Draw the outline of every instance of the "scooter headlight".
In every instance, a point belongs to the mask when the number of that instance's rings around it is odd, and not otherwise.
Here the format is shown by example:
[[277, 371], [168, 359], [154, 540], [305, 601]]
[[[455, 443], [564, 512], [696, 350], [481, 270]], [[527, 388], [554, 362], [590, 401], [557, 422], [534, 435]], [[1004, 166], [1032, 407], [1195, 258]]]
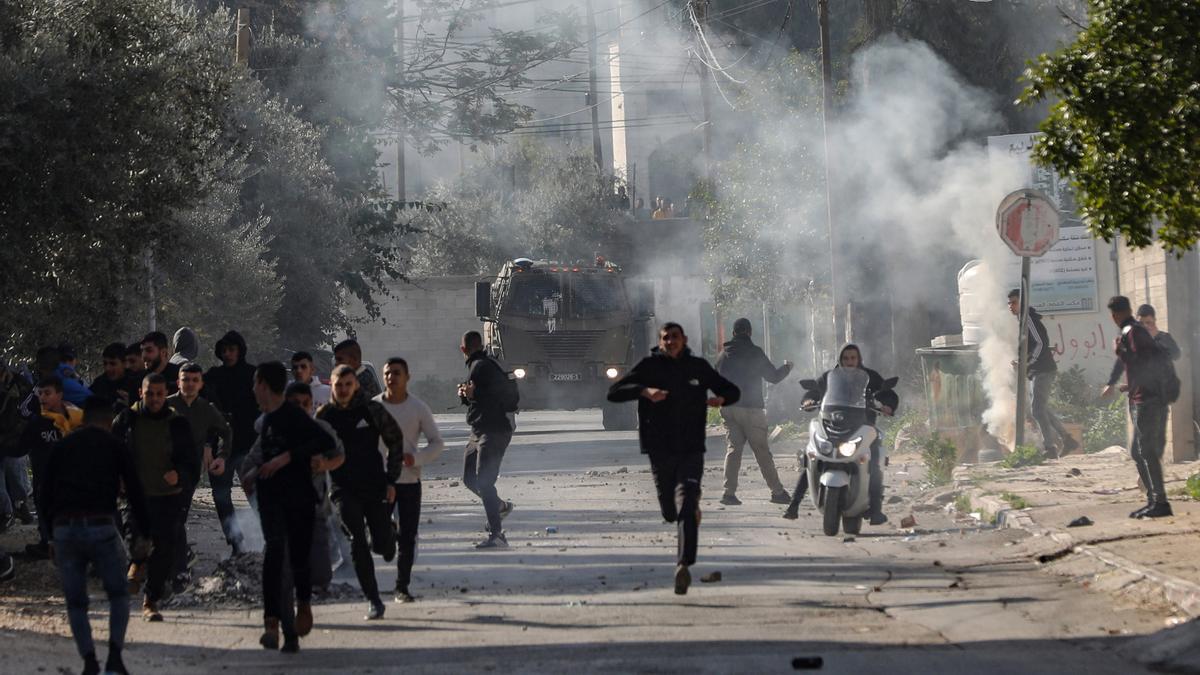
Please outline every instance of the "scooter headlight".
[[842, 443], [838, 448], [839, 453], [844, 457], [851, 457], [856, 453], [858, 445], [864, 439], [860, 436]]
[[834, 450], [834, 445], [827, 440], [818, 437], [814, 439], [816, 448], [819, 453], [823, 455], [831, 455]]

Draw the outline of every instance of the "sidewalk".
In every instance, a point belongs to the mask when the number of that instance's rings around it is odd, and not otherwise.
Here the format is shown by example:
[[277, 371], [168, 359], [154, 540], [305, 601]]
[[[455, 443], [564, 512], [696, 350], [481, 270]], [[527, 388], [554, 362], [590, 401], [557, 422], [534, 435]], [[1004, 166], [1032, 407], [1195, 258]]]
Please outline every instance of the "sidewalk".
[[[997, 463], [959, 467], [954, 476], [959, 493], [969, 498], [972, 510], [982, 512], [985, 520], [993, 518], [1000, 527], [1020, 528], [1052, 542], [1038, 558], [1047, 563], [1074, 555], [1088, 556], [1104, 567], [1120, 572], [1116, 586], [1146, 585], [1152, 588], [1186, 617], [1200, 617], [1200, 504], [1184, 495], [1186, 478], [1200, 471], [1200, 462], [1164, 466], [1166, 485], [1175, 516], [1152, 520], [1131, 520], [1127, 514], [1145, 504], [1144, 493], [1137, 487], [1138, 477], [1134, 464], [1124, 449], [1115, 446], [1099, 453], [1088, 455], [1073, 455], [1037, 466], [1007, 469]], [[1067, 524], [1085, 515], [1094, 525], [1068, 528]]]

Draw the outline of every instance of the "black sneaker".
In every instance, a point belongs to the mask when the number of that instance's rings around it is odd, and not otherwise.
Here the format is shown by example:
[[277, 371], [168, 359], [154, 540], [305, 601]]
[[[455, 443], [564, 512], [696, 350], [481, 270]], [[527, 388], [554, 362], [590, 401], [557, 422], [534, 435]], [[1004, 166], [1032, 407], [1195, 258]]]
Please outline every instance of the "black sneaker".
[[297, 635], [293, 634], [285, 634], [283, 643], [280, 649], [280, 653], [297, 653], [299, 650], [299, 639]]
[[678, 595], [686, 595], [691, 582], [691, 575], [688, 566], [680, 564], [677, 567], [674, 578], [674, 592]]
[[368, 611], [364, 618], [366, 621], [378, 620], [383, 618], [386, 608], [382, 601], [377, 600], [370, 603]]
[[395, 591], [394, 598], [395, 602], [400, 604], [416, 602], [414, 596], [412, 596], [407, 588], [397, 588]]
[[487, 539], [486, 539], [475, 545], [475, 549], [479, 550], [496, 549], [507, 549], [509, 546], [504, 533], [490, 535]]
[[1173, 515], [1172, 509], [1169, 503], [1165, 502], [1161, 502], [1149, 507], [1140, 514], [1139, 518], [1155, 518], [1168, 517]]
[[772, 494], [770, 498], [770, 503], [777, 504], [791, 504], [791, 497], [786, 490], [781, 490]]
[[515, 509], [513, 502], [509, 501], [504, 501], [499, 511], [499, 517], [502, 519], [506, 518]]
[[81, 675], [98, 675], [101, 673], [98, 661], [93, 653], [90, 653], [84, 657], [84, 667], [81, 672]]
[[872, 514], [869, 519], [869, 524], [874, 526], [886, 524], [888, 521], [888, 517], [881, 512], [877, 514]]
[[110, 673], [118, 675], [129, 675], [125, 666], [120, 651], [110, 651], [106, 661], [105, 670], [106, 675]]
[[[724, 505], [741, 505], [742, 503], [735, 495], [731, 494], [725, 494], [720, 498], [720, 503]], [[790, 502], [790, 498], [788, 501]]]
[[22, 502], [14, 506], [14, 514], [21, 523], [27, 525], [33, 524], [36, 520], [36, 516], [29, 507], [28, 502]]
[[1129, 518], [1133, 519], [1137, 519], [1141, 517], [1147, 511], [1153, 507], [1153, 503], [1149, 503], [1134, 511], [1129, 514]]
[[13, 558], [6, 553], [0, 552], [0, 583], [11, 581], [15, 576], [15, 563]]
[[785, 511], [782, 516], [784, 519], [793, 520], [798, 520], [798, 506], [789, 505], [789, 506]]

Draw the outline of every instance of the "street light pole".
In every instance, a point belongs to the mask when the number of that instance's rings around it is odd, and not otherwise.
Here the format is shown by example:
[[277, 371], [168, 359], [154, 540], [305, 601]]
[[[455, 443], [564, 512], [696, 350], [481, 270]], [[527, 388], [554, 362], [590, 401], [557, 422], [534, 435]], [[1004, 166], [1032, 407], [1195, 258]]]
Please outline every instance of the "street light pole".
[[843, 284], [839, 283], [840, 252], [834, 215], [832, 179], [832, 155], [829, 137], [829, 131], [833, 115], [832, 102], [834, 91], [833, 86], [828, 8], [828, 0], [818, 0], [817, 6], [820, 38], [822, 74], [822, 110], [823, 138], [825, 157], [825, 179], [830, 266], [830, 277], [829, 282], [833, 308], [834, 342], [839, 344], [850, 339], [846, 334], [846, 307]]

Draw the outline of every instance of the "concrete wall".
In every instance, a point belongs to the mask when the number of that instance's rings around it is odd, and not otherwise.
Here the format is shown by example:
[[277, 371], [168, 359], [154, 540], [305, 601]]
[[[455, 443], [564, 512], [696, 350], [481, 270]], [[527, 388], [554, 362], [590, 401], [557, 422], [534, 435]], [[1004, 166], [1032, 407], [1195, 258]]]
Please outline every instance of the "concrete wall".
[[1180, 258], [1170, 255], [1156, 245], [1142, 250], [1122, 250], [1119, 259], [1121, 283], [1120, 294], [1129, 297], [1134, 307], [1147, 302], [1154, 306], [1159, 328], [1168, 332], [1176, 339], [1183, 352], [1182, 358], [1174, 364], [1182, 383], [1180, 399], [1172, 406], [1167, 431], [1167, 447], [1165, 455], [1168, 461], [1182, 462], [1197, 459], [1195, 419], [1196, 415], [1194, 359], [1195, 337], [1197, 333], [1197, 253], [1193, 251]]

